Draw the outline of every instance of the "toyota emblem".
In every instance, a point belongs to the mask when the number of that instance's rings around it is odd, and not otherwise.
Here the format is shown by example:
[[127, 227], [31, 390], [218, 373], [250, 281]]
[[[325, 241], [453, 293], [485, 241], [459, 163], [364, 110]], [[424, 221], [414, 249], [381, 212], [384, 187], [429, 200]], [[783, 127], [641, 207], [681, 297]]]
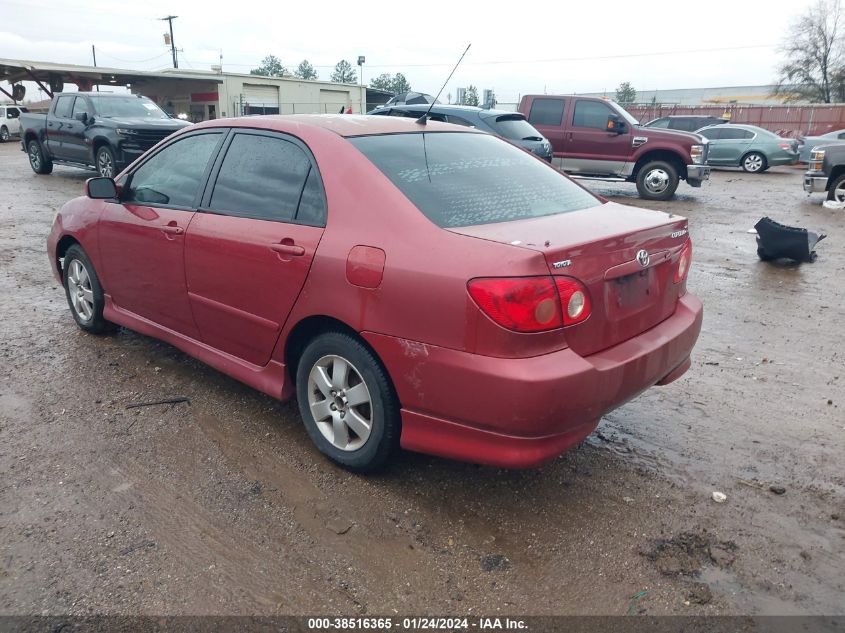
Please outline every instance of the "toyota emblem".
[[637, 253], [636, 258], [637, 260], [643, 268], [648, 267], [650, 260], [649, 253], [645, 250], [641, 250]]

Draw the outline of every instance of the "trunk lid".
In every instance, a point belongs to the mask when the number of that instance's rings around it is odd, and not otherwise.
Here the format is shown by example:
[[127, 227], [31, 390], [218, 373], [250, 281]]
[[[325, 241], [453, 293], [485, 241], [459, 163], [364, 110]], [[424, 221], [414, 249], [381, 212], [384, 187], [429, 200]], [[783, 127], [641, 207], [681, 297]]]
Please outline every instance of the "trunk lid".
[[[574, 351], [583, 356], [603, 350], [648, 330], [673, 314], [679, 297], [685, 290], [685, 282], [674, 284], [675, 269], [682, 248], [688, 239], [686, 218], [656, 211], [629, 207], [610, 202], [591, 208], [561, 214], [515, 221], [447, 229], [460, 234], [534, 250], [543, 255], [552, 275], [574, 277], [588, 288], [592, 305], [591, 315], [585, 321], [565, 329], [567, 342]], [[637, 257], [639, 251], [647, 251], [649, 261], [644, 267]], [[495, 273], [506, 277], [508, 271]]]

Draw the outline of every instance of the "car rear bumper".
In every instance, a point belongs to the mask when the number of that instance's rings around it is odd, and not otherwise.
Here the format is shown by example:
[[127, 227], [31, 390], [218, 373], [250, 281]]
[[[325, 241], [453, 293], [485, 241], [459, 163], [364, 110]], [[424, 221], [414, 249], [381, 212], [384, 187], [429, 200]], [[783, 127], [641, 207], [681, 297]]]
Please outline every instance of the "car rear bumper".
[[707, 165], [700, 165], [696, 164], [694, 165], [687, 165], [687, 183], [694, 187], [700, 187], [703, 181], [709, 180], [710, 176], [710, 167]]
[[679, 377], [689, 366], [689, 356], [700, 332], [703, 310], [700, 300], [689, 294], [680, 299], [675, 314], [655, 327], [627, 341], [591, 356], [581, 357], [569, 348], [532, 358], [512, 359], [486, 357], [372, 333], [363, 333], [388, 368], [402, 405], [402, 447], [410, 450], [503, 467], [532, 467], [554, 458], [589, 435], [603, 415], [656, 384], [666, 384]]
[[805, 173], [803, 181], [803, 190], [809, 193], [824, 192], [827, 190], [827, 176], [815, 176]]

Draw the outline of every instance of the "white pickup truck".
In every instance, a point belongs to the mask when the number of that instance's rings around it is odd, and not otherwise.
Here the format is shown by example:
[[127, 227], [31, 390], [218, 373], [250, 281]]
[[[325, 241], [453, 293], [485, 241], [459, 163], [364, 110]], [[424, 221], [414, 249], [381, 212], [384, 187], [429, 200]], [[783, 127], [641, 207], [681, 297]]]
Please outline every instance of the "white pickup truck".
[[5, 142], [9, 140], [13, 137], [20, 137], [20, 124], [19, 117], [22, 112], [27, 112], [27, 108], [21, 106], [9, 104], [0, 104], [0, 142]]

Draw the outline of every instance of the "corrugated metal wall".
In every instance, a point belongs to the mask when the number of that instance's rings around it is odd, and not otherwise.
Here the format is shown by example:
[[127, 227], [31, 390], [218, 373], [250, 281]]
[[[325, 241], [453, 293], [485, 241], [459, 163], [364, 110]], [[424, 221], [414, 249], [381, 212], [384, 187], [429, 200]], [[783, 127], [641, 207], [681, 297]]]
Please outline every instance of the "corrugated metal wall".
[[756, 125], [786, 137], [797, 137], [801, 135], [817, 135], [845, 128], [845, 105], [755, 106], [733, 104], [722, 106], [667, 106], [647, 105], [629, 105], [623, 106], [642, 123], [664, 116], [693, 114], [698, 115], [722, 116], [729, 112], [731, 122]]

